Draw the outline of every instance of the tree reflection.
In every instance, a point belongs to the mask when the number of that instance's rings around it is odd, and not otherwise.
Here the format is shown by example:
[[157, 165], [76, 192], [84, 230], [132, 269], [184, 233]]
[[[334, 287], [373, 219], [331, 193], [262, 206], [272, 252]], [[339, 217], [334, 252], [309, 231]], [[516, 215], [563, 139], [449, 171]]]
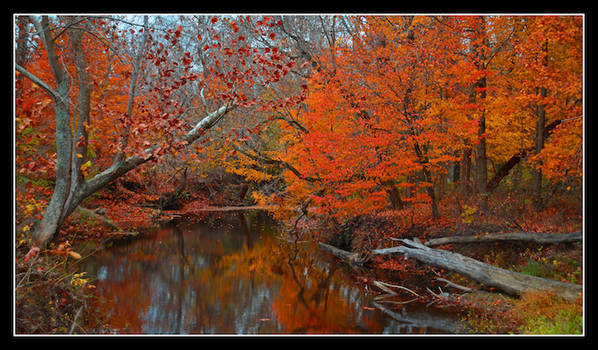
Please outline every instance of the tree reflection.
[[171, 225], [162, 227], [150, 236], [128, 245], [111, 249], [87, 267], [91, 273], [101, 271], [102, 278], [97, 282], [97, 291], [105, 301], [101, 305], [109, 323], [121, 333], [182, 333], [220, 334], [239, 333], [243, 334], [268, 333], [380, 333], [385, 325], [381, 314], [362, 310], [362, 292], [350, 285], [344, 271], [319, 259], [314, 246], [289, 244], [277, 239], [278, 226], [254, 214], [237, 213], [204, 223]]

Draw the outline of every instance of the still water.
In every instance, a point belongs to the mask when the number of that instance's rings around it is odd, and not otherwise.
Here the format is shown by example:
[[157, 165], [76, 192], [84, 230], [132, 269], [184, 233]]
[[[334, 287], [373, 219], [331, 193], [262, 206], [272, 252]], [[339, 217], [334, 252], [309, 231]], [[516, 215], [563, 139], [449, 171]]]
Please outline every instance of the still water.
[[458, 315], [432, 308], [410, 304], [399, 308], [374, 301], [372, 295], [356, 282], [354, 271], [319, 252], [308, 244], [290, 244], [279, 238], [280, 227], [263, 212], [242, 212], [212, 213], [201, 219], [185, 220], [162, 227], [131, 243], [115, 246], [89, 258], [83, 268], [94, 281], [101, 301], [99, 306], [113, 332], [117, 334], [389, 334], [415, 333], [436, 334], [459, 332]]

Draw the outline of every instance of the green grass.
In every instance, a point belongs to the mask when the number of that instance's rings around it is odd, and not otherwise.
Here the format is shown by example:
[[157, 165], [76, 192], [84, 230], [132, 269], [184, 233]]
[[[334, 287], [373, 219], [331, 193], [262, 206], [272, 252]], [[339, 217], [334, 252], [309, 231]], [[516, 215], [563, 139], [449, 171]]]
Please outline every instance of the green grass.
[[562, 334], [582, 334], [583, 330], [583, 312], [581, 298], [574, 302], [568, 302], [550, 293], [537, 292], [539, 293], [528, 293], [522, 296], [513, 310], [511, 310], [511, 315], [520, 322], [519, 332], [522, 334], [545, 334], [549, 335]]
[[560, 309], [554, 316], [540, 315], [536, 317], [530, 317], [525, 319], [520, 329], [524, 334], [546, 334], [550, 335], [563, 334], [582, 334], [583, 330], [583, 318], [581, 313], [573, 308]]

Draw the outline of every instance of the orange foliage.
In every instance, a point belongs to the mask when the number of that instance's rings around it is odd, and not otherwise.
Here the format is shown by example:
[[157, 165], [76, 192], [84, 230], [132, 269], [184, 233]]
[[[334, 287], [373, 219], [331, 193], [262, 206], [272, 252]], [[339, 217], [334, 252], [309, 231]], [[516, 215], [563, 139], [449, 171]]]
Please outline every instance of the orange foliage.
[[[306, 108], [296, 109], [295, 118], [306, 131], [300, 133], [288, 123], [277, 121], [284, 134], [280, 138], [287, 146], [272, 156], [289, 164], [301, 174], [288, 168], [283, 174], [287, 186], [284, 199], [289, 207], [299, 206], [310, 199], [312, 211], [341, 219], [363, 214], [377, 213], [389, 206], [389, 186], [399, 187], [403, 202], [430, 203], [433, 183], [445, 177], [449, 164], [458, 161], [462, 151], [475, 149], [481, 139], [485, 141], [490, 164], [494, 167], [534, 145], [538, 104], [546, 106], [547, 125], [556, 120], [564, 120], [547, 141], [541, 153], [529, 159], [540, 167], [548, 178], [559, 181], [567, 177], [581, 177], [582, 155], [581, 86], [581, 16], [445, 16], [367, 16], [351, 18], [358, 34], [340, 36], [328, 55], [319, 56], [319, 69], [309, 79]], [[542, 42], [548, 42], [548, 65], [542, 65]], [[547, 97], [540, 98], [538, 87], [548, 88]], [[485, 131], [479, 127], [481, 119], [486, 121]]]

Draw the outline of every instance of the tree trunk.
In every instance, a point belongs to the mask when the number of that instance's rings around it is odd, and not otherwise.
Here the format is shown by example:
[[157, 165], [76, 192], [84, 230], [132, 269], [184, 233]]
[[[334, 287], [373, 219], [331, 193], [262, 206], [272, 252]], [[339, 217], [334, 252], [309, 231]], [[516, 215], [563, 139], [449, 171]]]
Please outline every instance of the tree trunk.
[[476, 192], [483, 195], [487, 192], [487, 162], [486, 143], [486, 139], [485, 132], [486, 134], [485, 117], [482, 111], [482, 115], [479, 120], [478, 137], [478, 143], [476, 147], [475, 158], [475, 174], [474, 176], [475, 180]]
[[399, 210], [404, 208], [404, 204], [401, 198], [401, 196], [399, 190], [396, 186], [393, 181], [389, 181], [384, 184], [387, 186], [386, 191], [388, 194], [391, 205], [392, 210]]
[[[73, 130], [71, 126], [71, 120], [69, 88], [69, 79], [57, 54], [49, 27], [49, 16], [42, 16], [41, 24], [34, 16], [30, 18], [43, 41], [57, 88], [55, 90], [19, 65], [15, 66], [17, 70], [40, 86], [53, 98], [56, 115], [56, 146], [57, 150], [56, 179], [54, 190], [41, 222], [32, 233], [32, 244], [44, 247], [53, 239], [61, 224], [78, 206], [82, 200], [94, 193], [125, 173], [154, 158], [153, 153], [158, 146], [152, 146], [139, 155], [135, 155], [125, 158], [124, 153], [117, 154], [112, 165], [92, 178], [85, 180], [81, 175], [80, 166], [86, 154], [87, 136], [83, 123], [89, 120], [90, 87], [86, 64], [81, 44], [82, 28], [77, 28], [73, 25], [68, 29], [71, 47], [79, 84], [79, 94], [76, 106], [77, 114], [73, 116]], [[235, 106], [227, 104], [201, 119], [183, 138], [189, 145], [199, 138], [203, 132], [213, 126]], [[83, 19], [73, 18], [71, 24], [85, 23]], [[134, 93], [134, 86], [136, 82], [132, 80], [130, 92]], [[143, 49], [138, 52], [137, 60], [141, 60]], [[132, 104], [128, 103], [129, 107], [127, 112], [131, 114]], [[126, 133], [121, 141], [126, 145]], [[134, 95], [129, 95], [129, 102], [133, 99]], [[78, 158], [77, 152], [83, 157]]]
[[[80, 185], [84, 180], [81, 168], [87, 159], [88, 139], [88, 134], [86, 126], [89, 126], [90, 118], [91, 85], [86, 63], [81, 42], [83, 30], [72, 30], [69, 36], [72, 54], [76, 69], [79, 93], [73, 117], [72, 125], [74, 126], [70, 161], [71, 165], [70, 186], [64, 207], [68, 208], [72, 206], [75, 195]], [[60, 225], [66, 217], [64, 208], [58, 225]], [[81, 21], [79, 17], [74, 17], [73, 22]]]
[[[535, 153], [536, 155], [541, 152], [544, 146], [544, 134], [546, 117], [545, 108], [544, 104], [540, 104], [537, 108], [537, 116], [538, 118], [536, 128]], [[536, 168], [534, 171], [534, 196], [535, 206], [537, 210], [541, 210], [543, 206], [541, 197], [542, 191], [542, 173], [540, 169]], [[547, 97], [547, 90], [543, 86], [540, 90], [540, 97]]]
[[401, 241], [411, 247], [403, 246], [372, 250], [371, 254], [403, 254], [405, 258], [412, 257], [421, 262], [440, 268], [456, 272], [472, 279], [487, 286], [493, 287], [512, 295], [520, 295], [529, 291], [551, 291], [569, 301], [573, 301], [581, 295], [582, 289], [581, 285], [566, 283], [538, 277], [502, 269], [453, 252], [430, 248], [420, 242], [403, 239]]
[[[546, 115], [545, 104], [543, 100], [547, 95], [547, 90], [545, 86], [538, 88], [539, 96], [543, 99], [537, 106], [537, 123], [536, 128], [535, 151], [536, 155], [540, 153], [544, 147]], [[535, 199], [534, 199], [536, 210], [541, 210], [543, 207], [543, 203], [541, 198], [542, 186], [542, 173], [540, 169], [536, 168], [534, 172], [534, 191]], [[546, 68], [548, 65], [548, 42], [544, 41], [541, 48], [541, 51], [543, 55], [542, 64]]]
[[470, 181], [471, 161], [471, 155], [472, 151], [468, 148], [468, 149], [464, 150], [460, 166], [460, 190], [462, 194], [469, 194], [471, 191]]
[[[487, 188], [490, 193], [495, 190], [498, 186], [502, 179], [508, 175], [511, 169], [517, 165], [527, 154], [534, 152], [535, 148], [534, 148], [523, 151], [513, 156], [497, 170], [493, 178], [488, 181]], [[543, 139], [547, 138], [555, 127], [559, 125], [563, 121], [557, 120], [546, 126], [543, 130]]]
[[425, 170], [426, 177], [428, 180], [428, 182], [432, 183], [432, 185], [427, 187], [426, 188], [427, 193], [431, 199], [431, 204], [432, 214], [435, 219], [437, 219], [440, 217], [436, 195], [431, 177], [429, 171]]
[[431, 239], [425, 242], [424, 245], [429, 246], [435, 246], [456, 243], [477, 243], [503, 241], [517, 241], [532, 242], [542, 244], [553, 244], [573, 242], [578, 242], [582, 240], [582, 232], [578, 232], [563, 234], [535, 233], [518, 232], [512, 233], [502, 233], [481, 235], [459, 236], [453, 236]]
[[[476, 147], [475, 158], [475, 173], [474, 175], [476, 192], [483, 195], [486, 193], [487, 173], [486, 132], [485, 108], [482, 108], [478, 121], [478, 143]], [[484, 105], [486, 96], [487, 78], [483, 75], [474, 85], [472, 95], [470, 95], [470, 102], [475, 104], [479, 94], [479, 103]], [[479, 70], [486, 69], [486, 56], [483, 49], [474, 46], [476, 67]], [[483, 37], [482, 46], [487, 47], [489, 42], [485, 38], [486, 34], [485, 23], [485, 19], [481, 15], [480, 20], [479, 35]]]
[[70, 124], [70, 112], [69, 79], [63, 69], [57, 55], [49, 28], [49, 21], [47, 16], [43, 16], [41, 23], [32, 17], [30, 19], [36, 28], [45, 45], [49, 63], [56, 83], [57, 88], [51, 95], [54, 100], [54, 104], [56, 125], [56, 152], [57, 156], [56, 171], [56, 179], [53, 193], [44, 215], [38, 227], [32, 234], [32, 240], [34, 245], [39, 245], [44, 246], [51, 239], [61, 223], [62, 215], [69, 190], [71, 181], [71, 164], [70, 160], [72, 149], [72, 138]]
[[[414, 240], [400, 239], [408, 246], [398, 246], [389, 248], [375, 249], [369, 252], [373, 255], [400, 254], [406, 258], [412, 258], [429, 265], [455, 272], [465, 276], [487, 286], [496, 288], [511, 295], [520, 295], [526, 292], [551, 291], [569, 301], [574, 301], [582, 294], [582, 285], [561, 282], [502, 269], [453, 252], [428, 247], [415, 238]], [[360, 266], [367, 262], [370, 256], [366, 258], [359, 254], [345, 251], [323, 243], [319, 243], [320, 249], [330, 253], [351, 265]]]
[[363, 266], [366, 261], [359, 253], [355, 253], [343, 250], [327, 244], [318, 241], [318, 245], [320, 249], [329, 253], [344, 261], [346, 263], [356, 266]]
[[245, 183], [243, 183], [240, 189], [238, 198], [239, 198], [240, 201], [242, 201], [244, 200], [247, 193], [249, 189], [249, 184]]

